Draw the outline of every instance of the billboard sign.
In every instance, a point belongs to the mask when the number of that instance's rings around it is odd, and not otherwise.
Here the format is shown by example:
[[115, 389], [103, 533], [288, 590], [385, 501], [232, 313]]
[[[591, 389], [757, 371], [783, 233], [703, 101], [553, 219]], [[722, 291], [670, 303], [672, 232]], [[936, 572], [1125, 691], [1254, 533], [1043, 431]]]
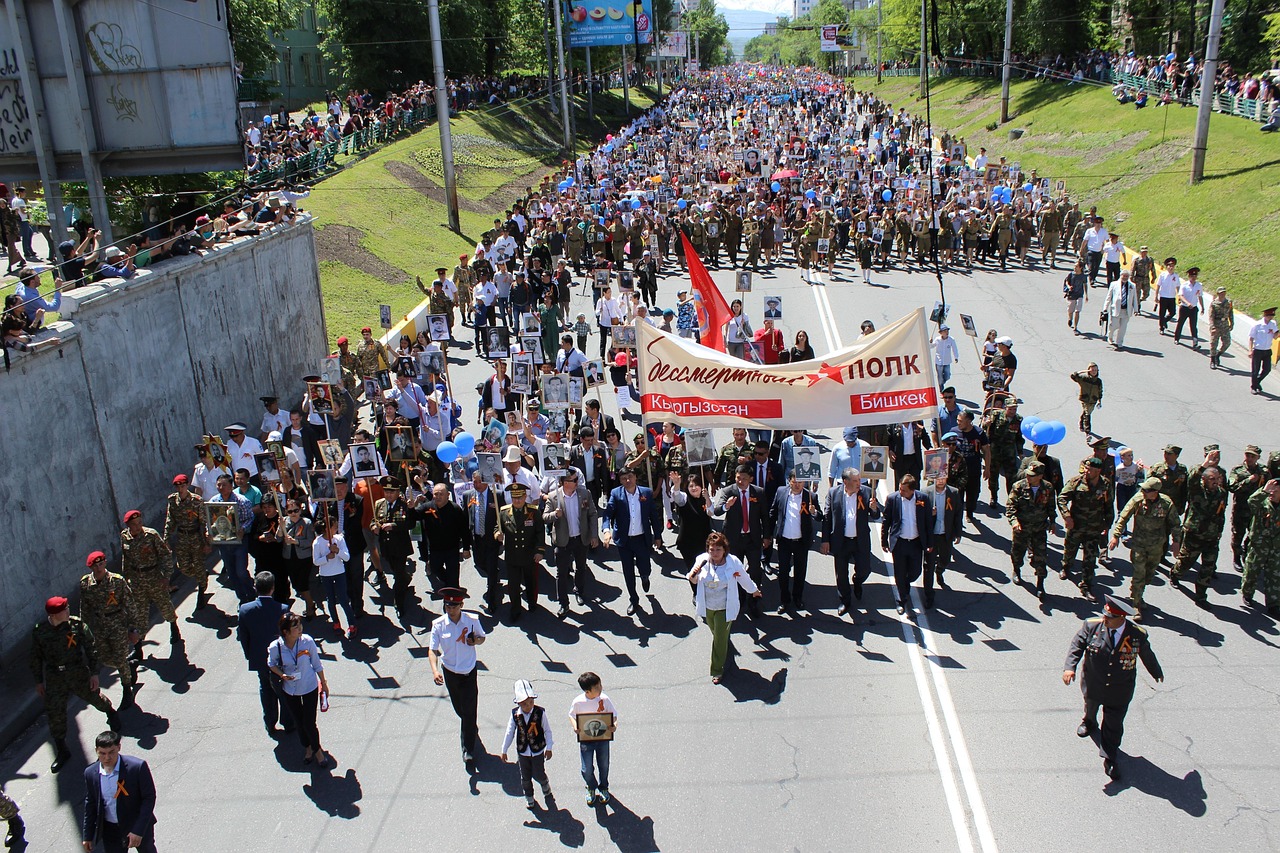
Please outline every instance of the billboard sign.
[[825, 52], [836, 52], [845, 50], [854, 46], [851, 29], [846, 23], [837, 25], [824, 25], [820, 27], [820, 51]]
[[688, 54], [688, 33], [684, 31], [670, 31], [662, 34], [657, 51], [657, 56], [665, 58], [685, 58]]
[[[85, 0], [69, 5], [60, 22], [51, 0], [26, 0], [22, 14], [6, 0], [0, 2], [0, 113], [6, 117], [0, 130], [0, 174], [23, 179], [39, 177], [35, 135], [37, 118], [29, 88], [40, 87], [49, 137], [44, 147], [52, 149], [58, 180], [83, 179], [82, 144], [85, 136], [104, 176], [196, 172], [243, 167], [243, 151], [237, 121], [237, 88], [224, 0]], [[63, 58], [68, 44], [76, 61], [69, 69]], [[84, 111], [76, 106], [84, 92]], [[34, 59], [35, 75], [27, 73]]]
[[639, 44], [648, 44], [652, 42], [652, 0], [568, 0], [567, 9], [570, 48]]

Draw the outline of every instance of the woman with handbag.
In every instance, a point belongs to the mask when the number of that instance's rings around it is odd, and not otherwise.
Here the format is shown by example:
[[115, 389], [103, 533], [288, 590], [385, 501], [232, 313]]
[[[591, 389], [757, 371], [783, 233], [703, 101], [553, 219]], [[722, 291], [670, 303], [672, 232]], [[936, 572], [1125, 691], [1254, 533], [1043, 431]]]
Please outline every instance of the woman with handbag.
[[731, 626], [740, 609], [738, 590], [739, 586], [754, 598], [760, 598], [762, 593], [751, 579], [741, 561], [729, 553], [728, 541], [723, 533], [713, 532], [706, 539], [706, 552], [699, 557], [686, 578], [696, 586], [696, 611], [712, 632], [710, 671], [714, 685], [721, 683], [726, 662]]
[[321, 707], [327, 709], [329, 691], [318, 647], [314, 640], [303, 632], [300, 616], [290, 612], [282, 615], [280, 621], [280, 637], [268, 647], [268, 667], [277, 682], [276, 686], [297, 725], [298, 736], [305, 749], [304, 762], [309, 765], [314, 758], [322, 769], [328, 766], [328, 758], [321, 747], [317, 723], [317, 710]]

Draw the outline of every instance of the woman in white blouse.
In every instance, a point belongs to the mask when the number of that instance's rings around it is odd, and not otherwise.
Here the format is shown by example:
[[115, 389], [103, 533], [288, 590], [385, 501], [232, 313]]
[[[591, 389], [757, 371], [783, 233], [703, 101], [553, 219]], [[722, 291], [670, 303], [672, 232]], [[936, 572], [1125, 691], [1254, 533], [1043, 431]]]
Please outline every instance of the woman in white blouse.
[[611, 288], [605, 287], [602, 291], [600, 299], [596, 303], [594, 310], [598, 323], [600, 334], [599, 354], [602, 359], [607, 349], [612, 328], [617, 323], [621, 323], [624, 318], [624, 307], [617, 301], [612, 298]]
[[728, 553], [728, 541], [723, 533], [713, 531], [707, 539], [707, 551], [696, 562], [686, 578], [696, 586], [696, 611], [712, 632], [710, 672], [714, 684], [719, 684], [723, 677], [731, 628], [740, 608], [738, 587], [759, 599], [762, 593], [751, 579], [741, 561]]
[[735, 299], [731, 305], [731, 316], [725, 326], [725, 339], [728, 354], [740, 359], [746, 359], [745, 350], [746, 345], [752, 338], [753, 332], [749, 319], [743, 311], [743, 302], [739, 299]]

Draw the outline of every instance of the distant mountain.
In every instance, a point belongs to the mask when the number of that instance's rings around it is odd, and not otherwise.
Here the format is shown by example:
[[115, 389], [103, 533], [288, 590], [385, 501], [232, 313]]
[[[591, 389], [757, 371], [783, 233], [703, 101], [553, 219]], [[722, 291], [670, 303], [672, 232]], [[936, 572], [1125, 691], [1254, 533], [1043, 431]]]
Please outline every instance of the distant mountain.
[[761, 35], [764, 31], [766, 24], [774, 23], [777, 19], [778, 15], [774, 13], [749, 10], [737, 10], [720, 7], [719, 11], [723, 14], [729, 26], [728, 40], [732, 44], [736, 56], [740, 58], [746, 43], [756, 36]]

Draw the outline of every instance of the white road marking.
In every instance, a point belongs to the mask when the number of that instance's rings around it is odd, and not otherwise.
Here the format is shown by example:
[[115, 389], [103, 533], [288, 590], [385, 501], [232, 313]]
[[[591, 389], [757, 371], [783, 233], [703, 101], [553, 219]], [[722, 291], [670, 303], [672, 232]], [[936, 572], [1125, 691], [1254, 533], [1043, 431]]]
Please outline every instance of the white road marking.
[[[911, 592], [913, 606], [918, 615], [919, 635], [914, 624], [904, 616], [899, 618], [924, 712], [959, 848], [962, 853], [971, 853], [975, 849], [964, 804], [960, 799], [956, 776], [947, 748], [948, 742], [955, 757], [977, 840], [982, 853], [999, 853], [944, 670], [928, 643], [935, 634], [929, 626], [918, 590], [913, 588]], [[824, 332], [832, 351], [843, 346], [825, 287], [814, 286], [813, 290]], [[929, 662], [929, 671], [946, 726], [945, 740], [925, 674], [922, 658]], [[891, 583], [894, 577], [892, 558], [881, 549], [879, 541], [873, 537], [872, 550], [884, 562]], [[887, 479], [879, 481], [876, 490], [882, 505], [888, 494]]]

